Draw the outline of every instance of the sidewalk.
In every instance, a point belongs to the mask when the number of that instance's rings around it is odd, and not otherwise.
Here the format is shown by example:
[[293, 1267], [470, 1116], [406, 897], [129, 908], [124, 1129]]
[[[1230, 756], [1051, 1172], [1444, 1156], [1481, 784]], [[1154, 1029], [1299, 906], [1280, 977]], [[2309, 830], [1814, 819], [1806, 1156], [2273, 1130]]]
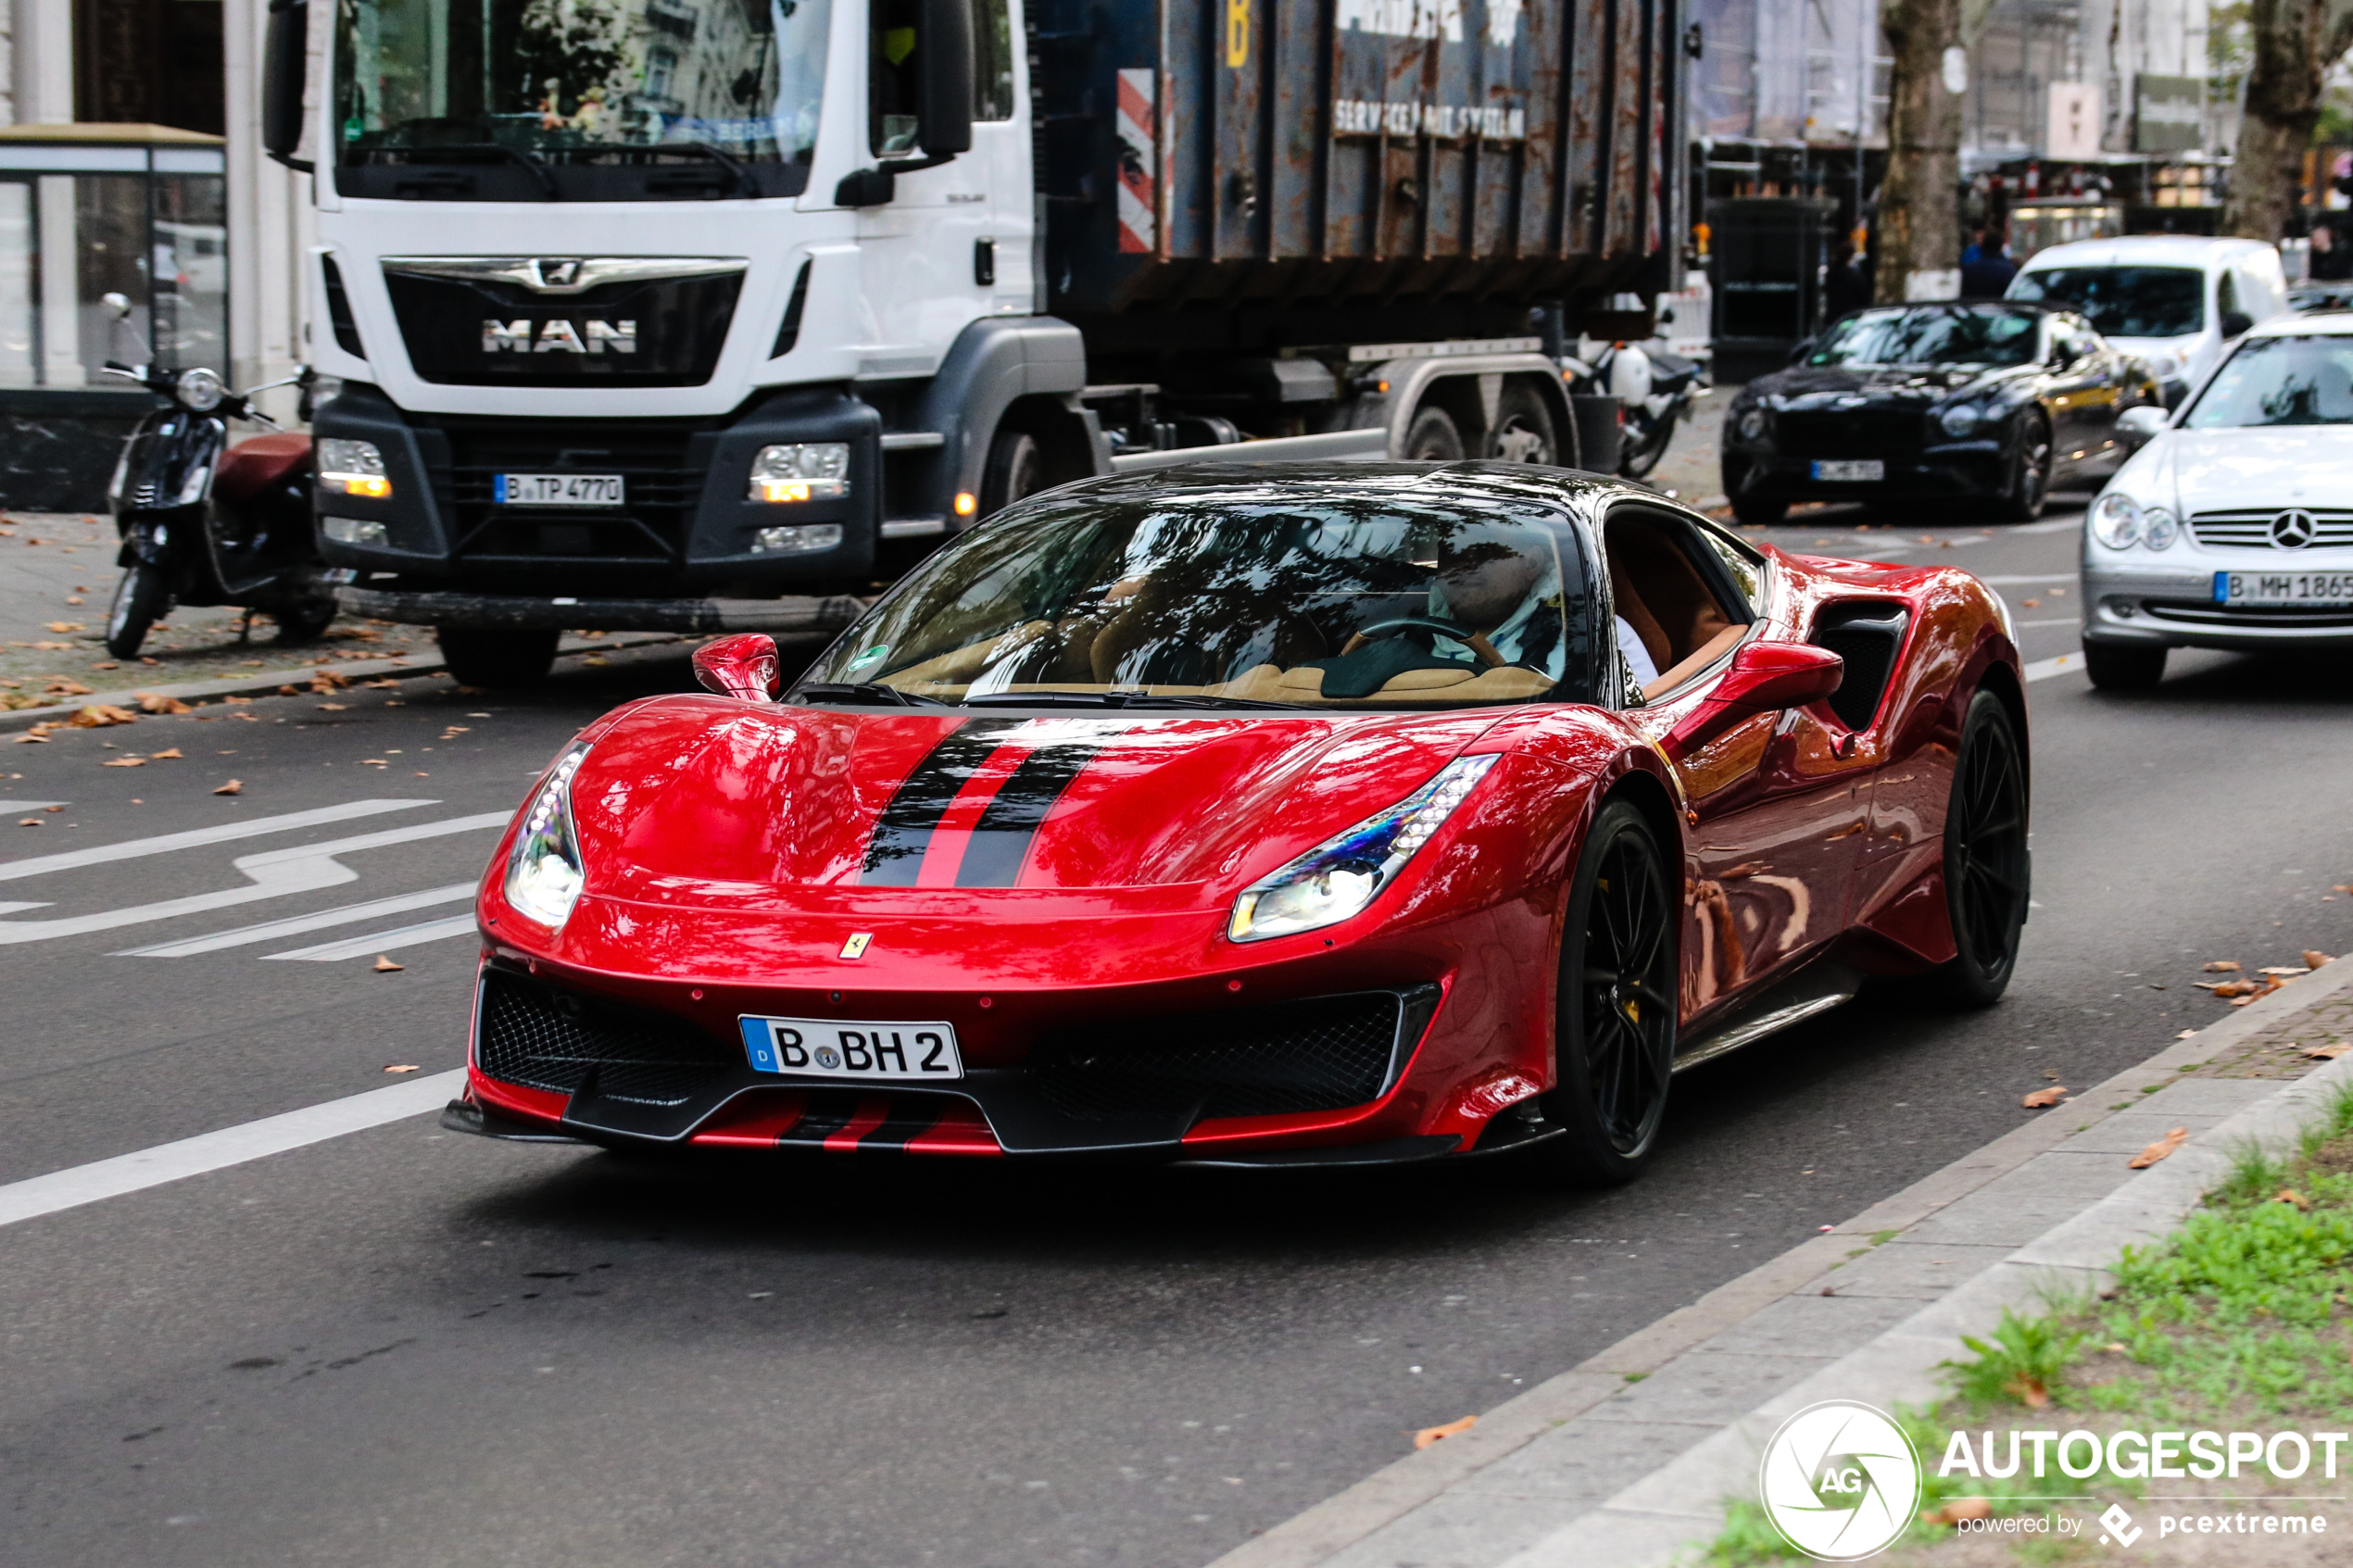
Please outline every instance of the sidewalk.
[[[1943, 1393], [1936, 1364], [1959, 1353], [1958, 1335], [1990, 1330], [2004, 1306], [2031, 1309], [2052, 1286], [2096, 1286], [2121, 1248], [2169, 1232], [2227, 1167], [2226, 1148], [2250, 1139], [2284, 1143], [2334, 1085], [2353, 1079], [2353, 1056], [2315, 1066], [2295, 1047], [2353, 1035], [2353, 962], [2337, 961], [2288, 985], [2111, 1079], [1484, 1416], [1470, 1432], [1408, 1457], [1217, 1561], [1226, 1568], [1662, 1568], [1715, 1537], [1727, 1498], [1752, 1496], [1762, 1446], [1786, 1415], [1824, 1399], [1927, 1405]], [[2171, 1159], [2135, 1173], [2128, 1158], [2177, 1126], [2193, 1135]]]

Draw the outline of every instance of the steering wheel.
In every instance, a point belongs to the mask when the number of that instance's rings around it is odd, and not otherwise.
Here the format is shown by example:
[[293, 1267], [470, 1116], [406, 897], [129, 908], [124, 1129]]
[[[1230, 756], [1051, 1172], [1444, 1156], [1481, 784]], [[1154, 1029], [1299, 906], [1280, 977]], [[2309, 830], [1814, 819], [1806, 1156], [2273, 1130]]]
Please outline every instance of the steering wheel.
[[1383, 634], [1405, 630], [1419, 629], [1445, 634], [1466, 643], [1477, 633], [1452, 621], [1431, 616], [1408, 615], [1390, 618], [1372, 623], [1358, 629], [1355, 635], [1368, 642], [1375, 640]]

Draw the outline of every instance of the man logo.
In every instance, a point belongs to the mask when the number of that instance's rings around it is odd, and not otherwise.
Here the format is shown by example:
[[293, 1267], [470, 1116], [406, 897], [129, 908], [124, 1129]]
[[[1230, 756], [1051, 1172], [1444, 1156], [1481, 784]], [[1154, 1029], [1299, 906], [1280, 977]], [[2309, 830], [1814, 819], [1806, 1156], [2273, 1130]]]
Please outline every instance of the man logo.
[[1900, 1537], [1919, 1508], [1922, 1488], [1920, 1460], [1899, 1424], [1874, 1407], [1834, 1399], [1811, 1406], [1788, 1418], [1766, 1448], [1759, 1473], [1760, 1499], [1775, 1528], [1793, 1548], [1820, 1562], [1853, 1562], [1879, 1554]]
[[2318, 521], [2310, 512], [2298, 508], [2292, 508], [2274, 515], [2270, 523], [2270, 540], [2274, 546], [2284, 549], [2301, 549], [2312, 544], [2319, 532]]
[[576, 326], [571, 320], [552, 319], [535, 324], [529, 318], [506, 321], [486, 318], [483, 322], [483, 353], [491, 354], [506, 351], [527, 354], [556, 352], [598, 355], [608, 352], [635, 355], [637, 348], [636, 322], [633, 320], [610, 322], [591, 319]]

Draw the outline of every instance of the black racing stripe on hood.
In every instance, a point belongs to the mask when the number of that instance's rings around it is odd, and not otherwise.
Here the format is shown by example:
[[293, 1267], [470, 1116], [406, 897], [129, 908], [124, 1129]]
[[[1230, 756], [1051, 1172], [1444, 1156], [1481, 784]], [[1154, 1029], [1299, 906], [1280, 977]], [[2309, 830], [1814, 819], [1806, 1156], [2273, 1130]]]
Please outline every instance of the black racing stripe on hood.
[[966, 722], [944, 737], [905, 777], [875, 822], [862, 866], [861, 883], [870, 885], [914, 886], [931, 839], [945, 812], [975, 771], [997, 751], [1004, 734], [1026, 721], [1019, 719], [991, 719]]
[[1014, 885], [1037, 831], [1067, 787], [1101, 750], [1098, 745], [1065, 744], [1041, 747], [1029, 753], [990, 799], [972, 833], [960, 865], [955, 884], [966, 887], [1005, 887]]

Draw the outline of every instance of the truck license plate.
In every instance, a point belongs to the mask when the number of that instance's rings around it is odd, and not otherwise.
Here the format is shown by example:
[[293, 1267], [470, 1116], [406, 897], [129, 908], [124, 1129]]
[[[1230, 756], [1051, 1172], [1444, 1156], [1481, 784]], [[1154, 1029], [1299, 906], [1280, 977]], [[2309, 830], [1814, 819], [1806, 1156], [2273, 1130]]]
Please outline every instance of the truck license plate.
[[2218, 571], [2214, 574], [2213, 600], [2225, 607], [2252, 606], [2306, 606], [2318, 608], [2353, 605], [2353, 572], [2294, 571]]
[[573, 508], [585, 507], [617, 507], [625, 504], [624, 476], [615, 474], [545, 473], [502, 473], [494, 475], [494, 501], [498, 505]]

